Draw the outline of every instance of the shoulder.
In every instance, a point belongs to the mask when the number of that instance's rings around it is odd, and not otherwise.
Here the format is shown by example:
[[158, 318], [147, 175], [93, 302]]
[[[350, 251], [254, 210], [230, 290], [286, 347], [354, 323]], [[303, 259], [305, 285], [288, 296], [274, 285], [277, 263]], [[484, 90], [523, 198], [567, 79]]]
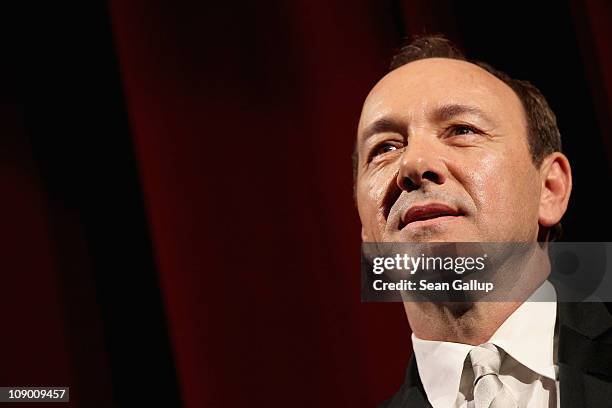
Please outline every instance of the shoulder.
[[406, 372], [406, 375], [403, 383], [397, 392], [387, 400], [380, 404], [378, 408], [404, 408], [409, 406], [417, 408], [427, 408], [431, 407], [427, 400], [419, 375], [415, 358], [414, 355], [410, 358]]

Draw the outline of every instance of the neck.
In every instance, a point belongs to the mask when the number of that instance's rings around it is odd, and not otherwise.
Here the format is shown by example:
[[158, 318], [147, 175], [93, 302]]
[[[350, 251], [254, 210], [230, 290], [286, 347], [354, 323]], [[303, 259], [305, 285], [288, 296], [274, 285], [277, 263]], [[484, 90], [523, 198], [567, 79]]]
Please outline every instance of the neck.
[[414, 302], [405, 302], [404, 307], [412, 331], [419, 339], [450, 342], [477, 345], [487, 342], [506, 319], [520, 306], [521, 302], [489, 302], [453, 303]]
[[550, 266], [546, 246], [541, 247], [537, 246], [527, 255], [508, 263], [508, 269], [500, 269], [496, 271], [497, 283], [502, 290], [495, 296], [506, 297], [506, 301], [439, 302], [426, 301], [422, 302], [408, 301], [404, 302], [404, 308], [412, 331], [420, 339], [477, 345], [485, 343], [489, 340], [505, 320], [540, 286], [550, 273]]

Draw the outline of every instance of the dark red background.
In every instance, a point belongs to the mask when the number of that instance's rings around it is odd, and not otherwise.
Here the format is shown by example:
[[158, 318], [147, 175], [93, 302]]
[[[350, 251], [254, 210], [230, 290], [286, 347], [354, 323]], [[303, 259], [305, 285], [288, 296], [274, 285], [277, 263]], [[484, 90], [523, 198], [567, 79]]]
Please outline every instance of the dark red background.
[[[359, 296], [359, 221], [352, 201], [351, 152], [361, 105], [371, 86], [384, 74], [390, 57], [404, 37], [425, 32], [444, 32], [473, 57], [483, 59], [517, 77], [531, 80], [545, 93], [558, 116], [566, 151], [574, 167], [575, 191], [565, 223], [567, 241], [610, 241], [611, 218], [592, 219], [592, 214], [606, 214], [609, 208], [599, 195], [610, 186], [612, 155], [611, 129], [612, 63], [610, 48], [610, 3], [603, 0], [559, 1], [552, 9], [533, 4], [387, 0], [262, 2], [116, 1], [36, 9], [41, 18], [28, 46], [12, 48], [28, 57], [27, 68], [2, 67], [2, 155], [4, 277], [0, 299], [4, 318], [0, 385], [70, 385], [73, 407], [153, 405], [202, 407], [309, 406], [373, 406], [396, 391], [411, 351], [409, 329], [399, 304], [361, 304]], [[15, 45], [15, 31], [2, 36], [2, 44]]]

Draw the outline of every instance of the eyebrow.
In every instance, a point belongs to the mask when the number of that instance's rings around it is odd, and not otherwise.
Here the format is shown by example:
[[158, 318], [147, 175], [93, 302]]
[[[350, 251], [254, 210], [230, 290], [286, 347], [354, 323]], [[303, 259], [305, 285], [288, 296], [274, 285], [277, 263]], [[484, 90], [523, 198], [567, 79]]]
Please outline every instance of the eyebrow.
[[365, 129], [362, 133], [361, 143], [364, 143], [367, 139], [376, 134], [383, 133], [393, 133], [406, 134], [406, 127], [398, 120], [394, 118], [386, 117], [377, 120], [373, 123], [365, 128]]
[[460, 104], [446, 104], [448, 105], [443, 105], [437, 108], [431, 113], [430, 118], [435, 122], [443, 122], [448, 121], [458, 116], [465, 115], [473, 115], [486, 122], [490, 125], [494, 125], [495, 123], [485, 112], [476, 106]]
[[[473, 115], [484, 121], [490, 126], [495, 127], [496, 122], [489, 117], [483, 110], [473, 105], [457, 104], [446, 104], [438, 107], [429, 115], [432, 122], [445, 122], [462, 115]], [[403, 135], [407, 134], [407, 126], [403, 121], [393, 117], [383, 117], [365, 128], [363, 132], [360, 144], [362, 145], [366, 142], [368, 138], [380, 133], [397, 133]]]

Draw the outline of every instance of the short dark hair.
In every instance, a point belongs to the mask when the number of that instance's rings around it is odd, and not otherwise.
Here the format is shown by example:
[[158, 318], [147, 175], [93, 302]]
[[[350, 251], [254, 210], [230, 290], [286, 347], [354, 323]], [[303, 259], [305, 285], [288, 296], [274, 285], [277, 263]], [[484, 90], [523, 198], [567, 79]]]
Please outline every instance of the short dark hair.
[[[526, 116], [528, 145], [532, 160], [538, 169], [547, 155], [562, 149], [560, 133], [557, 124], [556, 117], [542, 94], [537, 88], [527, 81], [514, 79], [505, 73], [496, 69], [484, 62], [468, 59], [461, 51], [442, 35], [417, 36], [410, 42], [403, 46], [399, 50], [392, 58], [389, 69], [390, 72], [402, 66], [415, 61], [430, 58], [446, 58], [470, 62], [480, 67], [495, 76], [511, 88], [518, 97], [523, 107]], [[557, 239], [561, 233], [561, 227], [558, 223], [550, 231], [549, 240]], [[353, 175], [356, 182], [358, 157], [357, 146], [355, 146], [353, 157]]]

